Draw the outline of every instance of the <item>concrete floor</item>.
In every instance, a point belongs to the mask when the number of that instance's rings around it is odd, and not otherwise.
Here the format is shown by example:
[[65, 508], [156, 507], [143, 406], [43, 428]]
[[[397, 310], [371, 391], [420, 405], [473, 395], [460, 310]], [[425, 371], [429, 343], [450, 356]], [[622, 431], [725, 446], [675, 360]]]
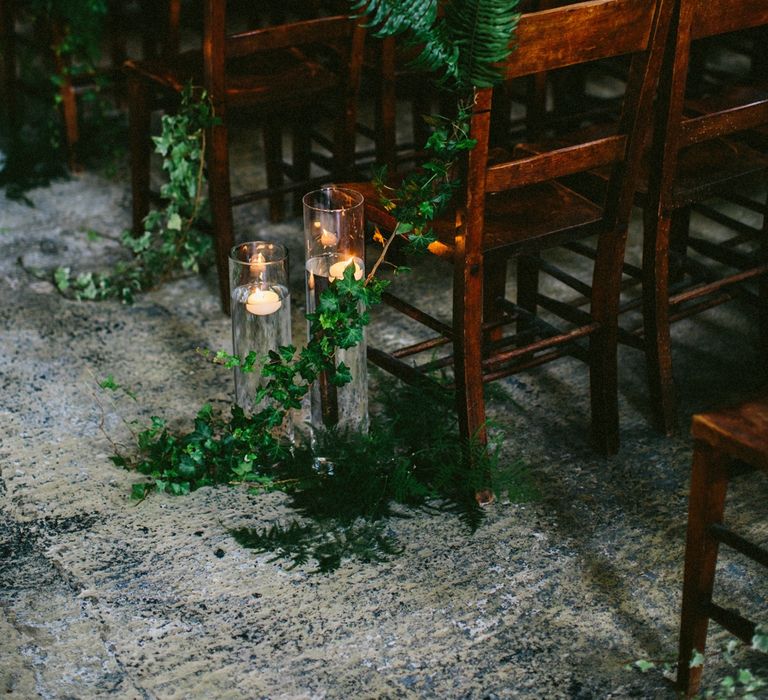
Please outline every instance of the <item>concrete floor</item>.
[[[517, 505], [501, 496], [473, 535], [454, 516], [419, 513], [387, 524], [405, 547], [402, 555], [382, 564], [347, 562], [333, 575], [315, 575], [239, 548], [226, 528], [273, 523], [291, 517], [283, 494], [253, 497], [236, 488], [205, 488], [181, 499], [157, 494], [138, 505], [128, 499], [135, 475], [116, 468], [108, 460], [111, 448], [100, 426], [116, 441], [130, 440], [124, 422], [157, 414], [186, 426], [201, 403], [233, 399], [231, 373], [204, 363], [195, 353], [196, 347], [227, 348], [231, 322], [220, 313], [214, 276], [187, 278], [142, 296], [134, 306], [70, 301], [28, 271], [70, 265], [80, 271], [102, 267], [120, 254], [113, 240], [85, 235], [88, 229], [113, 236], [128, 225], [130, 196], [127, 184], [90, 173], [31, 192], [34, 208], [0, 198], [0, 426], [0, 689], [12, 698], [673, 698], [669, 672], [626, 670], [625, 665], [641, 658], [675, 661], [691, 444], [686, 431], [691, 413], [742, 396], [767, 378], [768, 367], [757, 351], [754, 311], [732, 303], [674, 327], [675, 371], [679, 382], [681, 435], [665, 439], [649, 427], [643, 359], [635, 350], [620, 350], [622, 448], [616, 458], [600, 459], [589, 450], [586, 369], [570, 359], [508, 379], [489, 405], [489, 416], [503, 438], [502, 467], [521, 457], [528, 465], [542, 499]], [[754, 566], [729, 553], [722, 555], [717, 584], [723, 599], [765, 618], [764, 580]], [[262, 204], [237, 211], [238, 238], [283, 240], [296, 261], [303, 257], [300, 221], [268, 225]], [[766, 541], [764, 484], [751, 480], [735, 485], [728, 508], [737, 524]], [[410, 294], [430, 294], [435, 308], [446, 310], [447, 296], [436, 291], [446, 271], [423, 263], [402, 283]], [[729, 669], [718, 650], [728, 637], [713, 624], [705, 678], [712, 684]], [[140, 402], [112, 404], [95, 386], [108, 373], [137, 392]], [[409, 332], [382, 309], [376, 315], [370, 337], [386, 344]], [[303, 278], [298, 265], [292, 279], [295, 338], [303, 337]], [[255, 160], [243, 151], [234, 166], [247, 170]], [[638, 255], [636, 221], [630, 255]]]

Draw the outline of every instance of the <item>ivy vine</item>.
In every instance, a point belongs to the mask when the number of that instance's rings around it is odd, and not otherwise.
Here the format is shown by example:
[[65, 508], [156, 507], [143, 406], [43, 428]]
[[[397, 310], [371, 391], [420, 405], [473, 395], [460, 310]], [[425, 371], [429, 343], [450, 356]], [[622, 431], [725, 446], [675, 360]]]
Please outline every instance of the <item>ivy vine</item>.
[[161, 188], [160, 194], [165, 203], [164, 208], [151, 211], [144, 221], [144, 233], [135, 238], [129, 230], [122, 233], [121, 242], [133, 255], [128, 262], [118, 262], [110, 272], [74, 272], [68, 267], [60, 267], [55, 271], [54, 280], [58, 289], [71, 298], [90, 300], [118, 299], [132, 304], [136, 293], [150, 289], [180, 274], [197, 272], [211, 263], [212, 257], [212, 238], [206, 230], [207, 201], [204, 195], [204, 159], [206, 130], [215, 120], [210, 103], [204, 90], [196, 92], [189, 86], [183, 91], [180, 111], [162, 116], [162, 133], [153, 139], [156, 152], [163, 157], [162, 167], [168, 178]]

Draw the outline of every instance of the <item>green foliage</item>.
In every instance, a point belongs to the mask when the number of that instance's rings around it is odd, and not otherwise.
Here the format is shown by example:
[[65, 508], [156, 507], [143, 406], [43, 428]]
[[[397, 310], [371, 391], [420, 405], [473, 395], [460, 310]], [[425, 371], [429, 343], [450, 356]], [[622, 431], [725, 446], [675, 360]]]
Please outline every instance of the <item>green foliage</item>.
[[[353, 267], [348, 267], [343, 277], [322, 293], [317, 312], [309, 315], [311, 339], [301, 351], [290, 345], [270, 352], [268, 358], [259, 358], [252, 352], [244, 359], [224, 352], [203, 353], [214, 362], [246, 372], [259, 369], [267, 381], [254, 399], [257, 404], [266, 401], [267, 406], [253, 416], [245, 416], [241, 408], [234, 406], [228, 419], [215, 416], [210, 406], [205, 406], [198, 414], [193, 431], [177, 436], [169, 432], [163, 420], [153, 417], [151, 425], [138, 435], [139, 454], [131, 459], [119, 454], [116, 462], [152, 478], [133, 495], [143, 498], [151, 489], [180, 494], [213, 483], [252, 481], [265, 476], [273, 464], [287, 457], [287, 447], [282, 441], [277, 430], [290, 410], [300, 408], [302, 398], [320, 374], [324, 372], [331, 382], [340, 385], [350, 381], [349, 370], [341, 363], [335, 364], [335, 349], [352, 347], [360, 341], [363, 327], [369, 323], [368, 306], [379, 302], [386, 283], [378, 280], [355, 280]], [[115, 390], [114, 380], [109, 377], [101, 384], [106, 388]]]
[[[173, 433], [162, 419], [153, 416], [150, 425], [137, 434], [134, 455], [114, 454], [114, 464], [147, 475], [150, 480], [134, 485], [131, 497], [141, 500], [154, 490], [180, 496], [202, 486], [218, 484], [247, 484], [256, 492], [276, 490], [287, 492], [298, 519], [261, 528], [241, 528], [231, 531], [241, 545], [275, 553], [275, 558], [290, 560], [292, 566], [305, 565], [312, 558], [321, 572], [336, 569], [346, 557], [366, 562], [381, 561], [401, 550], [394, 536], [386, 527], [386, 518], [406, 516], [401, 507], [437, 509], [457, 514], [472, 530], [477, 527], [484, 516], [474, 497], [476, 489], [486, 485], [485, 472], [499, 473], [498, 450], [487, 451], [461, 443], [449, 393], [437, 384], [432, 388], [389, 383], [381, 396], [382, 415], [373, 417], [370, 433], [331, 430], [316, 433], [314, 450], [307, 441], [290, 449], [272, 434], [276, 422], [266, 426], [267, 412], [247, 417], [236, 405], [227, 417], [219, 416], [207, 405], [197, 414], [192, 431]], [[517, 483], [510, 490], [516, 500], [535, 498], [526, 470], [517, 469]], [[111, 391], [126, 390], [109, 377], [100, 384]], [[476, 471], [467, 469], [467, 457], [483, 460]]]
[[519, 18], [516, 0], [449, 0], [445, 7], [446, 34], [450, 39], [451, 45], [458, 49], [458, 62], [457, 71], [459, 87], [465, 89], [471, 86], [483, 88], [495, 86], [500, 80], [499, 70], [494, 65], [506, 59], [510, 52], [511, 40]]
[[270, 433], [263, 416], [247, 417], [239, 407], [232, 406], [229, 417], [217, 415], [207, 403], [198, 413], [191, 431], [179, 434], [171, 432], [163, 419], [153, 415], [149, 426], [136, 435], [137, 453], [130, 456], [116, 454], [111, 460], [118, 466], [135, 470], [151, 479], [133, 487], [132, 498], [143, 498], [152, 490], [178, 495], [185, 494], [202, 486], [225, 483], [251, 483], [262, 489], [271, 489], [273, 484], [267, 473], [268, 467], [276, 460], [287, 458], [288, 447]]
[[354, 0], [352, 9], [364, 11], [378, 36], [404, 35], [407, 44], [420, 47], [421, 51], [415, 62], [415, 67], [435, 72], [440, 78], [440, 83], [450, 89], [466, 93], [472, 86], [488, 87], [498, 83], [501, 77], [494, 64], [505, 59], [510, 50], [510, 44], [517, 21], [517, 0], [450, 0], [443, 5], [444, 14], [440, 17], [437, 0]]
[[106, 0], [27, 0], [26, 4], [29, 15], [38, 18], [43, 17], [60, 27], [61, 35], [53, 48], [60, 56], [68, 58], [71, 65], [70, 70], [75, 74], [87, 71], [92, 71], [100, 55], [100, 50], [108, 4]]
[[[16, 96], [23, 113], [20, 128], [13, 130], [4, 148], [6, 158], [0, 169], [0, 185], [5, 187], [7, 197], [31, 203], [25, 194], [29, 189], [47, 184], [53, 179], [66, 175], [62, 120], [59, 112], [61, 99], [60, 88], [65, 76], [93, 76], [87, 81], [82, 81], [78, 97], [81, 137], [78, 147], [81, 163], [92, 165], [114, 156], [117, 144], [124, 140], [125, 131], [124, 120], [104, 98], [104, 91], [109, 85], [108, 79], [96, 70], [101, 51], [108, 0], [28, 0], [23, 3], [16, 3], [17, 24], [21, 27], [39, 27], [56, 30], [42, 41], [36, 35], [34, 41], [18, 41], [15, 49], [20, 78], [27, 88]], [[61, 67], [57, 70], [48, 54], [49, 47]]]
[[204, 91], [196, 96], [190, 86], [183, 92], [181, 109], [176, 115], [163, 115], [161, 135], [154, 138], [156, 152], [163, 156], [163, 168], [169, 177], [160, 189], [165, 205], [163, 209], [150, 212], [144, 222], [144, 234], [134, 238], [128, 230], [122, 234], [121, 242], [134, 256], [127, 262], [120, 262], [108, 273], [92, 272], [74, 273], [67, 267], [57, 269], [53, 277], [58, 289], [72, 298], [87, 300], [119, 299], [126, 303], [132, 303], [136, 293], [152, 288], [181, 273], [197, 272], [211, 261], [212, 243], [210, 235], [203, 231], [200, 224], [205, 212], [206, 203], [203, 196], [205, 131], [214, 121], [210, 104]]
[[473, 148], [476, 143], [468, 137], [471, 112], [471, 91], [473, 87], [491, 87], [502, 80], [497, 64], [508, 56], [518, 19], [517, 0], [450, 0], [443, 5], [444, 14], [437, 13], [437, 0], [354, 0], [353, 9], [364, 11], [378, 36], [404, 35], [406, 42], [422, 48], [414, 66], [436, 73], [440, 85], [456, 94], [458, 102], [457, 114], [451, 119], [440, 117], [430, 119], [433, 131], [426, 145], [427, 159], [416, 171], [409, 173], [398, 186], [389, 187], [384, 169], [376, 175], [375, 181], [382, 203], [399, 221], [396, 233], [405, 236], [414, 250], [424, 250], [435, 240], [429, 226], [436, 216], [446, 210], [460, 182], [457, 166], [461, 154]]
[[452, 121], [442, 117], [429, 118], [433, 130], [426, 144], [428, 159], [416, 170], [409, 173], [397, 187], [388, 186], [386, 168], [381, 168], [374, 180], [382, 205], [399, 220], [395, 233], [403, 236], [408, 240], [410, 248], [416, 252], [423, 252], [436, 239], [430, 227], [433, 220], [447, 208], [460, 184], [456, 171], [461, 154], [472, 149], [476, 142], [468, 137], [470, 108], [461, 104], [456, 118]]
[[[716, 687], [705, 689], [700, 693], [699, 697], [709, 699], [720, 700], [736, 697], [751, 700], [755, 700], [759, 697], [764, 697], [768, 689], [768, 680], [760, 676], [747, 668], [737, 668], [736, 652], [744, 646], [736, 640], [730, 640], [723, 651], [723, 655], [726, 662], [735, 669], [734, 673], [726, 675], [721, 679]], [[758, 626], [753, 636], [750, 648], [762, 652], [768, 651], [768, 629]], [[691, 667], [704, 665], [704, 656], [696, 650], [690, 663]]]
[[[768, 680], [747, 668], [738, 668], [737, 652], [743, 649], [744, 645], [735, 639], [731, 639], [721, 651], [725, 662], [736, 670], [726, 675], [714, 687], [702, 689], [696, 697], [709, 700], [725, 700], [729, 698], [742, 698], [746, 700], [756, 700], [761, 697], [765, 697], [768, 690]], [[669, 662], [660, 662], [644, 659], [640, 659], [624, 667], [629, 670], [636, 669], [644, 673], [661, 667], [665, 672], [671, 672], [673, 665]], [[764, 653], [768, 652], [768, 629], [758, 625], [751, 641], [750, 649]], [[704, 666], [705, 657], [699, 650], [694, 650], [689, 666], [692, 668]]]

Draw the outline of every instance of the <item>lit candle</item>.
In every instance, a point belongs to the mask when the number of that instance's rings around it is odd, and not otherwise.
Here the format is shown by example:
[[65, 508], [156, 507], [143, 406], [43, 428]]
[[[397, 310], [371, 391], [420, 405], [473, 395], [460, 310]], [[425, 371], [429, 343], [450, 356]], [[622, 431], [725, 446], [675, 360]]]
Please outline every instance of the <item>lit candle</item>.
[[360, 258], [350, 258], [350, 259], [338, 262], [330, 266], [329, 271], [329, 277], [330, 281], [343, 279], [345, 269], [354, 263], [354, 278], [358, 280], [362, 279], [363, 275], [362, 261], [358, 262]]
[[250, 293], [246, 300], [245, 306], [247, 311], [255, 315], [268, 315], [273, 313], [280, 309], [282, 303], [280, 298], [276, 292], [269, 290], [256, 289]]
[[324, 228], [323, 228], [319, 239], [321, 244], [325, 247], [333, 246], [337, 244], [338, 238], [335, 233]]
[[251, 256], [249, 266], [251, 274], [258, 274], [264, 272], [265, 268], [265, 259], [262, 253], [259, 252], [257, 255]]

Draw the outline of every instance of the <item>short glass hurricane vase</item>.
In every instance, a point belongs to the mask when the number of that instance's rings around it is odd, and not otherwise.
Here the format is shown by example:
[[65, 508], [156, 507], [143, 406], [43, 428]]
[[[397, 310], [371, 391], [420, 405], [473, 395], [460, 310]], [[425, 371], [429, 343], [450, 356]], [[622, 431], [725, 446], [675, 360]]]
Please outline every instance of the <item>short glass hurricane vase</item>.
[[[261, 376], [261, 368], [270, 351], [291, 344], [291, 319], [286, 248], [280, 244], [262, 241], [253, 241], [240, 244], [232, 248], [229, 259], [232, 328], [233, 332], [233, 353], [244, 359], [252, 351], [259, 357], [252, 372], [244, 373], [239, 368], [235, 368], [235, 385], [236, 403], [248, 414], [256, 413], [265, 408], [266, 402], [256, 402], [257, 391], [268, 381]], [[287, 423], [283, 428], [283, 432], [290, 433], [291, 427]]]
[[[365, 274], [364, 251], [364, 198], [360, 193], [353, 190], [330, 186], [305, 194], [303, 203], [306, 262], [305, 274], [307, 313], [316, 311], [322, 293], [335, 280], [342, 279], [347, 268], [353, 266], [355, 279], [362, 279]], [[310, 389], [310, 424], [312, 428], [330, 427], [368, 431], [368, 395], [365, 334], [362, 341], [352, 348], [336, 350], [335, 361], [337, 365], [342, 362], [350, 369], [352, 381], [340, 387], [333, 386], [323, 374]]]

